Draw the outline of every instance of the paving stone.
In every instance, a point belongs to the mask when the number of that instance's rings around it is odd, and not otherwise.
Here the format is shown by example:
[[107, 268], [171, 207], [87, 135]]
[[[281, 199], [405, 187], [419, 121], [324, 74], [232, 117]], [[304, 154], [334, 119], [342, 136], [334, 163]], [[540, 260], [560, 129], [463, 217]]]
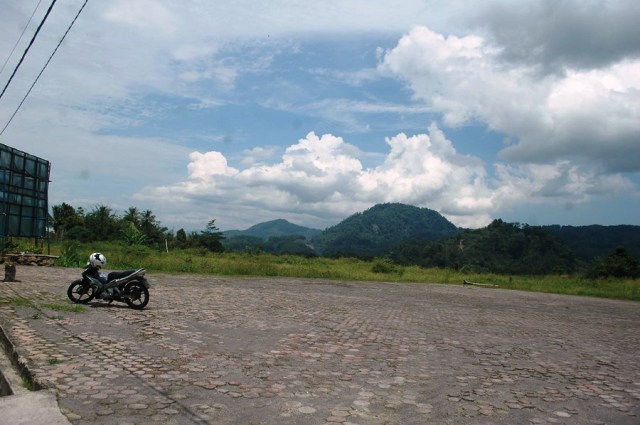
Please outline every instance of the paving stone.
[[[340, 282], [294, 279], [224, 278], [213, 276], [151, 274], [151, 303], [141, 311], [94, 301], [82, 312], [60, 319], [34, 319], [34, 308], [0, 304], [0, 324], [38, 382], [57, 392], [60, 405], [73, 424], [152, 423], [202, 424], [223, 421], [266, 425], [308, 423], [412, 424], [559, 423], [570, 425], [609, 423], [636, 425], [640, 412], [640, 373], [636, 359], [640, 341], [628, 327], [640, 321], [639, 303], [446, 285]], [[66, 303], [66, 284], [77, 277], [78, 269], [22, 267], [20, 285], [0, 285], [0, 299], [15, 297], [16, 291], [36, 305]]]

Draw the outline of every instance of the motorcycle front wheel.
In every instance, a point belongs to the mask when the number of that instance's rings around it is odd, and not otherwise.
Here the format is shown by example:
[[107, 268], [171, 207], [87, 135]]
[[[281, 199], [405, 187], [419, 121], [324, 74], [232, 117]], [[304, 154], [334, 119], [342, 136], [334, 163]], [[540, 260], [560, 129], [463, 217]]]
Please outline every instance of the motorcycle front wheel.
[[148, 304], [149, 300], [149, 292], [147, 288], [140, 282], [135, 281], [130, 283], [125, 286], [124, 300], [130, 308], [141, 310]]
[[89, 302], [94, 298], [95, 294], [95, 290], [93, 286], [83, 283], [83, 280], [79, 279], [71, 283], [67, 291], [67, 295], [72, 302], [81, 304], [85, 304]]

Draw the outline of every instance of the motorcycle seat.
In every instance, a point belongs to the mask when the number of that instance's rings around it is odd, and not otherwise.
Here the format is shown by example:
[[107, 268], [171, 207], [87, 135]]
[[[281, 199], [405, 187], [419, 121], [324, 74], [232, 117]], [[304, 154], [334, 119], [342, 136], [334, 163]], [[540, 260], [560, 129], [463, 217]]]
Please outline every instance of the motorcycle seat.
[[136, 272], [138, 270], [126, 270], [124, 271], [114, 272], [110, 272], [107, 276], [107, 281], [109, 282], [116, 279], [120, 279], [128, 276]]

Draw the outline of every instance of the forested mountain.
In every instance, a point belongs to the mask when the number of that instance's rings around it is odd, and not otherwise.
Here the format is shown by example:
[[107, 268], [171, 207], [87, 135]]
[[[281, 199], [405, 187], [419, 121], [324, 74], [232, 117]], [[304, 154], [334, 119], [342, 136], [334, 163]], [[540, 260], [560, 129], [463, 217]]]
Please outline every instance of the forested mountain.
[[224, 231], [223, 234], [226, 238], [223, 242], [224, 247], [228, 251], [242, 252], [247, 251], [262, 251], [279, 254], [284, 254], [282, 253], [310, 256], [315, 255], [312, 247], [309, 241], [321, 232], [320, 230], [297, 225], [289, 222], [283, 219], [279, 219], [271, 221], [257, 224], [243, 231], [239, 230]]
[[460, 230], [440, 214], [433, 210], [397, 203], [388, 203], [377, 205], [361, 213], [356, 213], [335, 226], [328, 228], [312, 240], [317, 254], [326, 256], [343, 255], [351, 255], [363, 258], [370, 258], [388, 255], [393, 246], [402, 241], [414, 239], [428, 240], [436, 240], [457, 234]]
[[398, 244], [391, 252], [390, 258], [398, 263], [418, 265], [426, 267], [442, 267], [482, 272], [529, 274], [563, 273], [575, 271], [577, 264], [575, 257], [567, 246], [547, 229], [541, 227], [510, 223], [506, 223], [498, 219], [485, 228], [463, 231], [452, 237], [437, 241], [413, 240]]
[[533, 226], [517, 223], [506, 223], [499, 219], [484, 228], [471, 230], [459, 229], [436, 211], [398, 203], [377, 204], [366, 211], [352, 215], [338, 224], [323, 231], [296, 225], [282, 219], [257, 224], [244, 231], [226, 231], [223, 243], [226, 250], [233, 251], [260, 250], [265, 252], [331, 256], [344, 255], [363, 258], [388, 257], [399, 263], [443, 267], [466, 268], [503, 273], [524, 273], [569, 272], [587, 269], [596, 261], [610, 255], [621, 247], [631, 258], [640, 259], [640, 226], [628, 225], [606, 226]]
[[290, 222], [284, 219], [278, 219], [271, 221], [257, 224], [245, 230], [236, 230], [224, 231], [223, 235], [227, 238], [242, 236], [256, 237], [265, 240], [271, 237], [279, 237], [295, 235], [300, 235], [308, 239], [310, 239], [322, 232], [319, 230], [297, 225]]
[[604, 226], [600, 225], [578, 226], [563, 226], [555, 225], [553, 226], [543, 226], [562, 240], [571, 250], [580, 261], [588, 264], [594, 261], [594, 259], [608, 255], [616, 250], [617, 248], [624, 247], [630, 256], [640, 259], [640, 226], [628, 225], [622, 225]]

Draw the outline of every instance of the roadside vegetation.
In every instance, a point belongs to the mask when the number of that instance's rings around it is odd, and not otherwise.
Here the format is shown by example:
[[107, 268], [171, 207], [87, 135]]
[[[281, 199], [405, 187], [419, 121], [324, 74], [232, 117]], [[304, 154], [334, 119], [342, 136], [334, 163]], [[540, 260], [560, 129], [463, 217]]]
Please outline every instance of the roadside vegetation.
[[[6, 251], [44, 253], [59, 256], [54, 265], [64, 267], [83, 267], [90, 253], [98, 251], [108, 256], [107, 270], [144, 268], [153, 273], [187, 273], [229, 276], [255, 276], [370, 281], [455, 284], [476, 283], [490, 290], [495, 287], [531, 291], [600, 297], [640, 301], [640, 266], [638, 260], [621, 247], [588, 263], [579, 262], [564, 244], [544, 229], [497, 220], [483, 229], [459, 231], [446, 227], [448, 238], [431, 240], [409, 239], [388, 248], [387, 253], [374, 256], [347, 252], [345, 242], [356, 238], [337, 236], [335, 229], [325, 234], [340, 242], [341, 249], [330, 256], [297, 251], [287, 252], [284, 242], [296, 239], [290, 235], [269, 241], [280, 244], [275, 253], [265, 251], [258, 246], [226, 251], [225, 238], [211, 219], [200, 232], [170, 231], [158, 222], [152, 212], [131, 207], [122, 215], [118, 215], [106, 206], [98, 206], [88, 213], [64, 203], [53, 207], [51, 238], [48, 246], [34, 246], [33, 241], [15, 240], [6, 241]], [[431, 223], [441, 220], [433, 212], [393, 205], [374, 208], [345, 222], [354, 222], [361, 228], [360, 235], [368, 228], [376, 232], [368, 239], [371, 246], [380, 246], [387, 242], [379, 236], [388, 223], [399, 223], [398, 214], [409, 214], [410, 222], [422, 212]], [[376, 223], [381, 225], [363, 224], [363, 218]]]
[[591, 277], [575, 275], [548, 274], [544, 275], [520, 275], [470, 272], [446, 268], [399, 265], [387, 259], [366, 260], [349, 257], [336, 258], [322, 257], [308, 257], [292, 255], [277, 255], [266, 253], [217, 253], [202, 249], [186, 249], [167, 252], [140, 246], [130, 246], [120, 242], [58, 244], [52, 244], [52, 254], [60, 256], [56, 264], [71, 267], [83, 267], [89, 253], [98, 249], [108, 257], [107, 270], [144, 268], [153, 273], [186, 273], [228, 276], [248, 276], [281, 277], [358, 281], [458, 284], [462, 285], [464, 281], [508, 289], [620, 299], [640, 301], [640, 280], [620, 277]]

